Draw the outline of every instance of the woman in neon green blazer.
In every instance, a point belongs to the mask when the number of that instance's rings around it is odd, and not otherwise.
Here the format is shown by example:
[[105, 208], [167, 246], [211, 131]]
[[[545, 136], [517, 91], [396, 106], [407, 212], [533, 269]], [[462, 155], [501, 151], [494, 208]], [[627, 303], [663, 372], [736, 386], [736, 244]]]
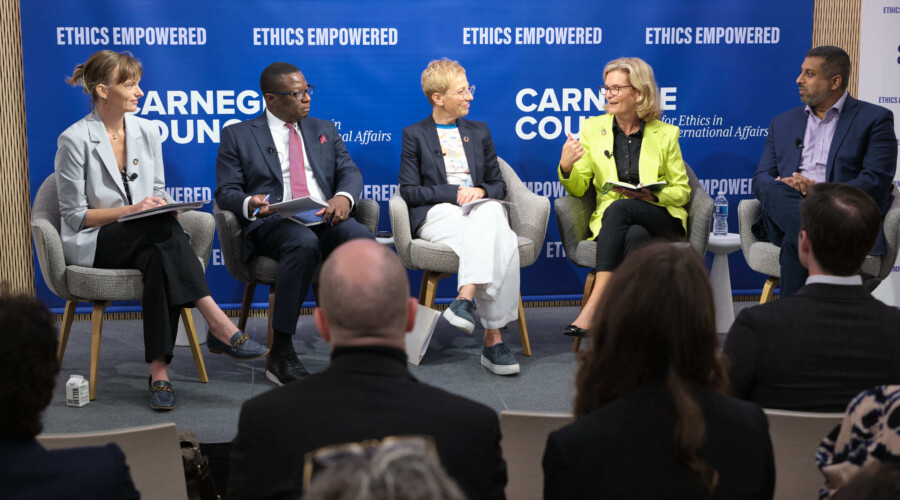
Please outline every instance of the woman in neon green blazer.
[[[604, 69], [604, 85], [600, 89], [607, 102], [605, 107], [607, 114], [587, 119], [582, 125], [580, 142], [570, 135], [562, 149], [558, 172], [560, 182], [569, 194], [581, 197], [592, 184], [597, 192], [597, 206], [590, 219], [591, 238], [597, 241], [596, 279], [592, 293], [576, 319], [564, 330], [565, 335], [582, 336], [597, 323], [596, 312], [606, 284], [626, 254], [651, 238], [684, 239], [687, 213], [683, 207], [690, 199], [690, 188], [678, 140], [678, 127], [660, 121], [659, 94], [651, 66], [639, 58], [621, 58], [609, 62]], [[635, 186], [666, 182], [661, 188], [635, 190], [607, 185], [607, 181], [621, 181]]]

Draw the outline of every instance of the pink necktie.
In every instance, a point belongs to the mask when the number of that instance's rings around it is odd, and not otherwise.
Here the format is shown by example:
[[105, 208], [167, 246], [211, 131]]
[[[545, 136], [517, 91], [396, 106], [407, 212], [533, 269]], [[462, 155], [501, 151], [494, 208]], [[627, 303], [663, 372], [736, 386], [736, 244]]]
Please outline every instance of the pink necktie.
[[289, 158], [290, 180], [292, 195], [293, 199], [301, 198], [310, 195], [307, 184], [301, 140], [299, 135], [291, 123], [285, 123], [285, 127], [289, 128]]

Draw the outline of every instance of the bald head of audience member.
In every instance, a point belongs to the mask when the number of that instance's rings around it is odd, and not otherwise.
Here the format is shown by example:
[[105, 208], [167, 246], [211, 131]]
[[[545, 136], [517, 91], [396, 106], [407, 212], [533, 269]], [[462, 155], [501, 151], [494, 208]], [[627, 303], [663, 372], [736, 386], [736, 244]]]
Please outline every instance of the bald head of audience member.
[[319, 304], [314, 313], [315, 322], [323, 338], [334, 347], [379, 345], [401, 349], [405, 348], [404, 335], [413, 329], [417, 304], [411, 296], [406, 271], [396, 254], [372, 240], [356, 239], [343, 244], [331, 253], [321, 269], [319, 288]]
[[866, 193], [857, 187], [838, 183], [817, 183], [812, 188], [811, 194], [801, 203], [801, 231], [798, 243], [799, 258], [802, 265], [808, 269], [810, 275], [820, 274], [839, 276], [850, 276], [859, 273], [864, 260], [874, 247], [880, 231], [881, 219], [879, 208], [873, 199]]

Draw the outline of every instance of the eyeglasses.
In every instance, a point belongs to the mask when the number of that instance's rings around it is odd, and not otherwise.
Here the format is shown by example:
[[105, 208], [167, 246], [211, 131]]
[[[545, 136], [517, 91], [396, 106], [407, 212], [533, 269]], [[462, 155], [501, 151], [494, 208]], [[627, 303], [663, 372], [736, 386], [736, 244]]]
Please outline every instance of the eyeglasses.
[[313, 95], [314, 89], [314, 85], [308, 85], [307, 89], [296, 92], [274, 91], [270, 91], [265, 93], [276, 95], [291, 96], [298, 101], [303, 101], [304, 96], [309, 96]]
[[474, 85], [460, 91], [456, 92], [447, 92], [444, 94], [454, 95], [460, 97], [465, 97], [466, 93], [474, 97], [474, 93], [476, 88]]
[[348, 461], [358, 457], [370, 458], [377, 452], [393, 450], [406, 450], [432, 459], [439, 463], [437, 450], [433, 440], [430, 436], [388, 436], [381, 440], [376, 439], [350, 443], [327, 446], [305, 454], [302, 483], [304, 491], [308, 489], [314, 476], [330, 466]]
[[600, 86], [599, 88], [601, 95], [605, 95], [616, 96], [620, 93], [621, 89], [628, 88], [635, 88], [630, 85], [619, 86], [621, 85], [615, 85], [608, 87], [604, 86]]

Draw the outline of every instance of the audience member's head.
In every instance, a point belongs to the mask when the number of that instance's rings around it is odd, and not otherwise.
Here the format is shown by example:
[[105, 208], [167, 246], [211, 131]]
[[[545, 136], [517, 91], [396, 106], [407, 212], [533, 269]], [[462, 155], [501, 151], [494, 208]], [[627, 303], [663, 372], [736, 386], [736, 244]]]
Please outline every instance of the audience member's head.
[[465, 496], [452, 478], [444, 471], [434, 453], [429, 453], [416, 447], [385, 444], [333, 463], [314, 476], [303, 500], [464, 500]]
[[876, 461], [865, 466], [845, 485], [836, 491], [829, 499], [833, 500], [895, 500], [900, 498], [900, 461]]
[[430, 104], [435, 105], [433, 98], [433, 93], [442, 94], [447, 92], [451, 84], [456, 77], [467, 74], [465, 69], [456, 61], [443, 58], [443, 59], [431, 61], [421, 75], [422, 90], [428, 99]]
[[706, 438], [706, 427], [701, 409], [692, 394], [692, 385], [723, 391], [728, 385], [726, 373], [718, 357], [713, 298], [706, 268], [693, 250], [664, 243], [654, 243], [640, 249], [628, 256], [613, 275], [607, 289], [613, 291], [604, 294], [598, 311], [599, 327], [591, 350], [580, 355], [576, 383], [575, 415], [580, 417], [627, 394], [646, 381], [656, 378], [664, 380], [673, 427], [673, 444], [677, 459], [688, 469], [703, 490], [711, 493], [718, 481], [718, 473], [702, 460], [698, 453]]
[[321, 269], [319, 288], [319, 305], [314, 314], [316, 324], [324, 339], [334, 347], [372, 345], [382, 345], [404, 349], [404, 335], [413, 329], [417, 302], [411, 298], [406, 271], [396, 254], [371, 239], [356, 239], [340, 245], [327, 259]]
[[0, 283], [0, 439], [28, 440], [42, 431], [41, 414], [51, 401], [56, 377], [60, 368], [57, 359], [57, 334], [51, 314], [47, 308], [33, 296], [11, 293], [5, 284]]
[[96, 52], [89, 57], [87, 61], [76, 66], [72, 76], [65, 81], [71, 85], [81, 84], [84, 92], [91, 96], [91, 106], [101, 99], [100, 95], [97, 91], [97, 87], [101, 85], [110, 86], [133, 79], [140, 80], [142, 73], [142, 65], [128, 52], [117, 52], [109, 50], [102, 50]]
[[801, 232], [799, 242], [799, 255], [801, 263], [808, 268], [817, 265], [823, 272], [831, 275], [848, 276], [858, 273], [866, 256], [874, 247], [880, 231], [881, 219], [879, 208], [875, 202], [867, 193], [856, 187], [838, 183], [822, 183], [813, 185], [811, 193], [801, 204]]

